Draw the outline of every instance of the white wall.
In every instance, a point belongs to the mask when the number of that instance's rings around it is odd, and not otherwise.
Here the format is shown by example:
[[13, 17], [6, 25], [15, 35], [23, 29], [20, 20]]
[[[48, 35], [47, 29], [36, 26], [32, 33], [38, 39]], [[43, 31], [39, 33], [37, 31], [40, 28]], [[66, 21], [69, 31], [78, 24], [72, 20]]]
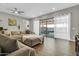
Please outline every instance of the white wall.
[[33, 32], [35, 32], [35, 34], [39, 35], [39, 20], [34, 20], [33, 23], [34, 24], [33, 27]]
[[[18, 31], [18, 27], [17, 26], [20, 25], [20, 30], [23, 31], [26, 29], [26, 23], [30, 24], [29, 23], [29, 21], [20, 17], [15, 16], [3, 13], [0, 13], [0, 27], [2, 27], [11, 31]], [[17, 22], [16, 26], [10, 26], [8, 24], [8, 18], [15, 18]]]
[[45, 17], [49, 17], [49, 18], [57, 15], [67, 13], [71, 13], [71, 18], [70, 23], [71, 21], [70, 28], [70, 37], [71, 41], [74, 41], [75, 40], [75, 36], [78, 32], [79, 34], [79, 5], [75, 6], [61, 10], [47, 14], [39, 17], [37, 18], [41, 18], [41, 19]]

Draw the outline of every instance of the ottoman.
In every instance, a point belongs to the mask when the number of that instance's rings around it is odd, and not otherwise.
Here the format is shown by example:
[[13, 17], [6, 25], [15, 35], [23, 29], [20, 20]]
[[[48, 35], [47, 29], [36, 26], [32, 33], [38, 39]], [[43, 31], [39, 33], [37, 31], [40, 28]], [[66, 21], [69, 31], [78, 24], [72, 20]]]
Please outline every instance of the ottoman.
[[42, 44], [44, 41], [44, 36], [38, 35], [28, 34], [30, 35], [23, 35], [21, 42], [24, 43], [24, 44], [29, 46], [32, 47], [38, 44]]

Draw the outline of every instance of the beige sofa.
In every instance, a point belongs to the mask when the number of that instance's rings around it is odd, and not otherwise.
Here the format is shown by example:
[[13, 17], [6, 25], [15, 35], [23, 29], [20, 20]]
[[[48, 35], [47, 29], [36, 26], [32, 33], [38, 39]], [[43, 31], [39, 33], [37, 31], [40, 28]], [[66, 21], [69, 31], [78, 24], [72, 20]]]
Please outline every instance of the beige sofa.
[[0, 55], [13, 56], [35, 56], [36, 54], [34, 49], [27, 46], [23, 44], [19, 41], [15, 39], [13, 39], [5, 35], [0, 33], [0, 46], [1, 50]]
[[[21, 42], [26, 45], [30, 47], [33, 47], [38, 44], [43, 44], [44, 40], [44, 36], [42, 35], [37, 35], [30, 32], [32, 31], [27, 30], [26, 32], [28, 33], [21, 32], [21, 33], [18, 31], [11, 31], [10, 35], [11, 33], [10, 37], [20, 41]], [[7, 35], [9, 33], [6, 32], [5, 34]]]

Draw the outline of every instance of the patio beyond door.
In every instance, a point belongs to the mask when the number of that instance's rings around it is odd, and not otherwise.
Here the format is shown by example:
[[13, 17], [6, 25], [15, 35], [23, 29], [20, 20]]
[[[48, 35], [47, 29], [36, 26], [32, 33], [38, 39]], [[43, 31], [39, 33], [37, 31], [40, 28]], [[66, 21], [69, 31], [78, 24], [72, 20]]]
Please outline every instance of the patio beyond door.
[[45, 20], [40, 20], [40, 34], [43, 34], [47, 37], [53, 38], [54, 36], [54, 20], [52, 19], [43, 19]]

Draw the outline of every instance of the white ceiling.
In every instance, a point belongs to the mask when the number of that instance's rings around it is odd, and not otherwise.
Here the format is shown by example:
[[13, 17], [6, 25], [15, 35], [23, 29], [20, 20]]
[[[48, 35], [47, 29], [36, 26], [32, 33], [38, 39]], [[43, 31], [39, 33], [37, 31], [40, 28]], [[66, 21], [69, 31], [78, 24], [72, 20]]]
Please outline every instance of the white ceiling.
[[79, 4], [73, 3], [0, 3], [0, 9], [1, 11], [10, 13], [9, 10], [9, 9], [18, 8], [19, 10], [23, 10], [25, 12], [22, 16], [29, 18], [36, 17], [47, 13], [54, 12], [52, 9], [53, 8], [55, 8], [55, 11], [59, 10], [70, 7], [77, 5]]

